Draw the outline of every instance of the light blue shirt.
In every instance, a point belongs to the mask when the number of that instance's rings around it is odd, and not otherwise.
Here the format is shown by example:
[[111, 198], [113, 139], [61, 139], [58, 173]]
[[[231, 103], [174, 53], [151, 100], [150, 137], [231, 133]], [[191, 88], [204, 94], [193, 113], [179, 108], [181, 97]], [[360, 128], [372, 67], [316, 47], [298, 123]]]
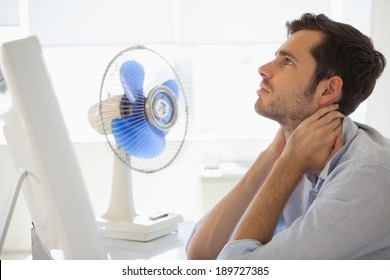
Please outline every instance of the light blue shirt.
[[345, 145], [331, 160], [317, 178], [312, 174], [305, 174], [294, 190], [285, 207], [277, 230], [272, 240], [264, 245], [256, 240], [238, 240], [229, 242], [219, 254], [218, 259], [390, 259], [390, 141], [382, 136], [379, 132], [368, 126], [353, 122], [349, 117], [345, 117], [343, 124], [343, 130]]

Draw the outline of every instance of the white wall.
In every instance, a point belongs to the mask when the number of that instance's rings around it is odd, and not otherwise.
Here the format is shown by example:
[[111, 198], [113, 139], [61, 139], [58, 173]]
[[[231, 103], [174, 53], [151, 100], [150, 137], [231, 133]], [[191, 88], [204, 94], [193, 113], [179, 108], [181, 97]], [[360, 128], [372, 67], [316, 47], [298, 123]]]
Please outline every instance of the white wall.
[[286, 21], [297, 17], [305, 12], [324, 13], [334, 18], [352, 23], [364, 32], [368, 32], [370, 17], [365, 17], [361, 15], [371, 10], [371, 0], [362, 0], [358, 1], [350, 0], [297, 0], [293, 1], [283, 0], [266, 1], [262, 0], [145, 0], [73, 0], [61, 1], [39, 0], [29, 0], [30, 33], [39, 35], [44, 45], [90, 45], [125, 44], [142, 42], [143, 44], [158, 43], [194, 44], [205, 43], [211, 44], [279, 42], [284, 39], [286, 33], [282, 30]]
[[321, 11], [330, 14], [331, 10], [330, 1], [320, 1], [296, 0], [292, 5], [288, 1], [228, 0], [161, 0], [157, 1], [153, 0], [87, 0], [81, 1], [75, 0], [61, 1], [39, 0], [31, 0], [30, 5], [30, 32], [39, 34], [44, 45], [83, 45], [135, 43], [139, 42], [146, 43], [211, 43], [244, 42], [248, 43], [269, 41], [273, 42], [282, 40], [285, 36], [285, 32], [276, 32], [269, 26], [274, 25], [282, 28], [285, 21], [300, 14], [307, 9], [317, 12]]
[[390, 1], [374, 0], [373, 3], [372, 30], [372, 37], [376, 48], [384, 54], [387, 59], [387, 66], [384, 71], [384, 72], [378, 81], [374, 93], [368, 98], [367, 117], [367, 124], [374, 126], [386, 136], [390, 138], [390, 64], [390, 38], [389, 34], [390, 26], [390, 21], [388, 15], [390, 8]]

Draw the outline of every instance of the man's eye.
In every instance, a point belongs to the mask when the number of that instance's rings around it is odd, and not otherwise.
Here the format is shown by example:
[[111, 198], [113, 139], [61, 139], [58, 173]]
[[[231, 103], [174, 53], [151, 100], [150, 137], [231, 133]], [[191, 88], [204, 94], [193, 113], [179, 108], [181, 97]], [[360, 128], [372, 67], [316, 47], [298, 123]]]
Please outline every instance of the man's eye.
[[285, 64], [288, 65], [293, 65], [293, 61], [287, 57], [285, 57]]

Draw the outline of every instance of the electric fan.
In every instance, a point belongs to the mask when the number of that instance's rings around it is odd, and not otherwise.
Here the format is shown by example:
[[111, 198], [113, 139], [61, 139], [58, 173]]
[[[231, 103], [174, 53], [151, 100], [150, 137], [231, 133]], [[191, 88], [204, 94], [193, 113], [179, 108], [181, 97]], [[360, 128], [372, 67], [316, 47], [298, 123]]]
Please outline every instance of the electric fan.
[[139, 216], [134, 209], [132, 193], [131, 170], [147, 173], [159, 171], [171, 164], [177, 157], [183, 146], [187, 132], [188, 118], [188, 110], [187, 99], [180, 80], [174, 69], [163, 56], [152, 50], [143, 46], [135, 46], [126, 49], [116, 55], [110, 62], [104, 73], [100, 89], [99, 102], [90, 108], [88, 115], [90, 123], [99, 133], [104, 135], [110, 148], [115, 155], [112, 186], [111, 198], [108, 210], [98, 221], [99, 225], [103, 228], [107, 237], [131, 240], [148, 241], [169, 233], [177, 229], [177, 224], [182, 221], [182, 216], [171, 213], [159, 212], [146, 216]]

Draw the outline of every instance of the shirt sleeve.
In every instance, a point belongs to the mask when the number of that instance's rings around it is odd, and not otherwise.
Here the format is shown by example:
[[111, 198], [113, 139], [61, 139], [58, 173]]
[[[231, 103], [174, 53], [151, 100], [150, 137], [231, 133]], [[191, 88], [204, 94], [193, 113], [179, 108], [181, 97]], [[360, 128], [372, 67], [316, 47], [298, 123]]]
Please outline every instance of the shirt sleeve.
[[218, 259], [355, 259], [376, 250], [385, 244], [390, 244], [390, 226], [388, 222], [390, 210], [390, 173], [389, 169], [374, 165], [362, 163], [349, 163], [348, 168], [336, 170], [326, 180], [318, 196], [306, 213], [298, 218], [287, 228], [275, 236], [271, 241], [264, 245], [256, 240], [238, 240], [229, 242], [219, 254]]
[[237, 240], [229, 242], [222, 250], [217, 259], [222, 260], [237, 259], [244, 260], [248, 258], [250, 254], [260, 247], [262, 245], [260, 241], [251, 239], [245, 239], [241, 240]]

